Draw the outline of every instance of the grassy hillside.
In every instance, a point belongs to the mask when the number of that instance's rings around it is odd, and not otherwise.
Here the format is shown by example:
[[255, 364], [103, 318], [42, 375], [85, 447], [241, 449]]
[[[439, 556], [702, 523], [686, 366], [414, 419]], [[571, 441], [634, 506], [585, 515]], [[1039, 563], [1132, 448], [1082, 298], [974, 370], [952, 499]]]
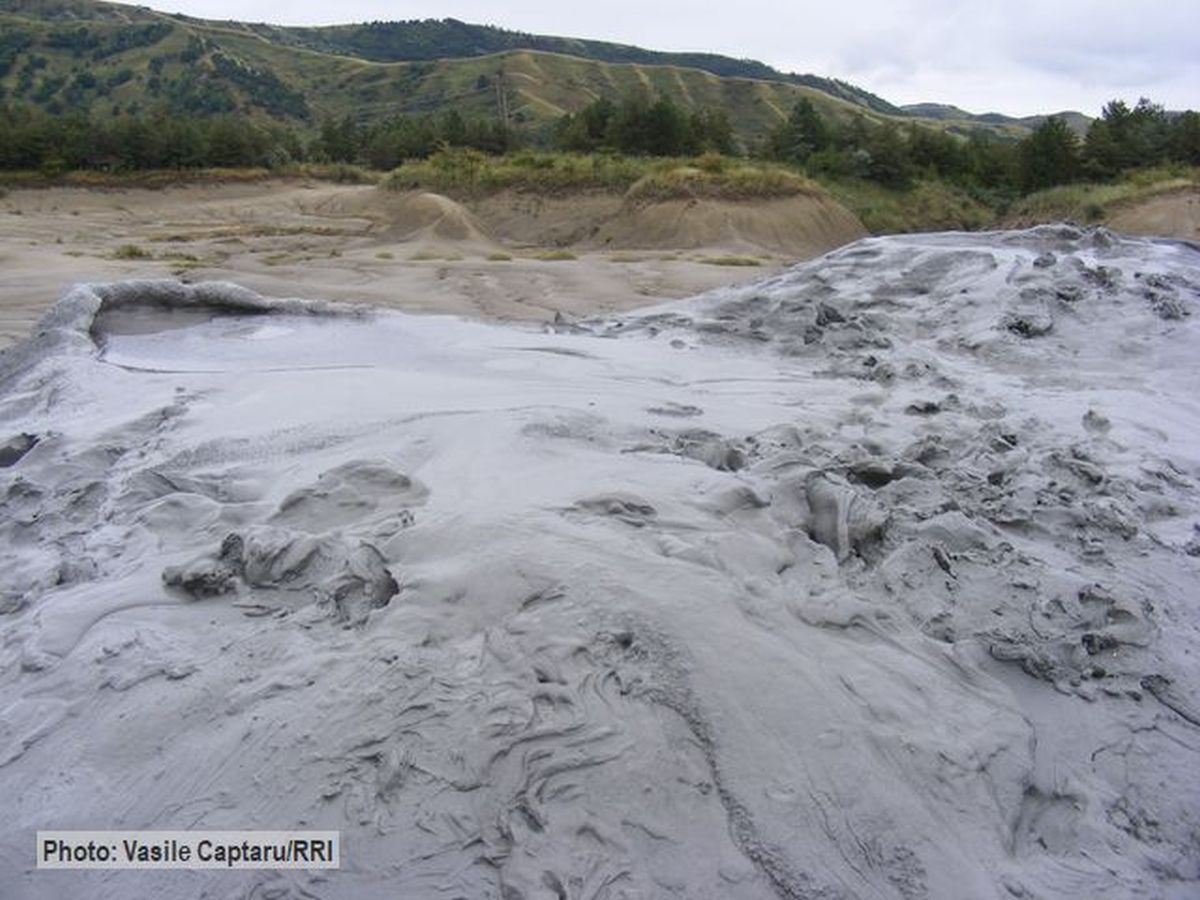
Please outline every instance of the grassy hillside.
[[809, 74], [784, 74], [760, 62], [704, 53], [659, 52], [638, 47], [591, 40], [537, 35], [446, 19], [371, 23], [313, 28], [249, 25], [245, 27], [275, 42], [379, 62], [413, 61], [484, 56], [516, 50], [531, 50], [603, 62], [698, 69], [718, 76], [784, 82], [808, 87], [881, 113], [901, 115], [901, 110], [876, 95], [842, 81]]
[[1057, 186], [1031, 194], [1021, 199], [1012, 209], [1006, 219], [1006, 224], [1018, 226], [1034, 222], [1062, 220], [1070, 220], [1085, 223], [1101, 222], [1118, 209], [1162, 195], [1188, 189], [1200, 188], [1200, 168], [1175, 165], [1141, 170], [1129, 173], [1115, 181], [1102, 183], [1086, 182]]
[[1010, 129], [1017, 135], [1022, 135], [1037, 127], [1052, 115], [1063, 120], [1071, 130], [1083, 138], [1093, 119], [1076, 111], [1069, 111], [1018, 118], [996, 113], [973, 114], [952, 105], [934, 103], [906, 104], [901, 109], [905, 114], [922, 119], [943, 122], [948, 130], [963, 133], [982, 124], [997, 126]]
[[819, 183], [831, 196], [855, 214], [870, 232], [878, 234], [949, 230], [976, 230], [992, 226], [996, 220], [996, 212], [961, 188], [936, 179], [918, 181], [906, 188], [891, 188], [861, 179], [820, 178]]
[[[375, 62], [407, 62], [494, 55], [515, 50], [534, 50], [603, 62], [693, 68], [719, 76], [785, 82], [808, 87], [881, 113], [901, 116], [903, 111], [882, 98], [844, 81], [810, 74], [783, 73], [757, 61], [704, 53], [663, 52], [609, 42], [531, 34], [449, 19], [378, 22], [318, 27], [292, 27], [232, 21], [217, 22], [172, 14], [173, 20], [198, 29], [249, 32], [275, 44]], [[0, 9], [35, 19], [74, 22], [93, 20], [118, 21], [149, 21], [163, 15], [142, 7], [118, 7], [89, 0], [3, 0]]]
[[[686, 109], [725, 108], [741, 143], [751, 147], [780, 122], [799, 97], [809, 97], [825, 116], [843, 120], [858, 114], [877, 121], [902, 112], [885, 101], [845, 83], [813, 76], [784, 75], [762, 64], [706, 54], [663, 53], [601, 42], [535, 36], [447, 20], [308, 28], [203, 21], [141, 8], [78, 0], [0, 0], [0, 102], [27, 104], [58, 113], [81, 111], [97, 117], [158, 109], [190, 115], [236, 113], [311, 129], [323, 118], [350, 115], [367, 122], [398, 113], [436, 112], [453, 106], [465, 115], [495, 116], [535, 132], [602, 96], [615, 100], [635, 90], [659, 94]], [[1021, 127], [1002, 122], [985, 127], [1006, 137], [1021, 136]], [[980, 125], [931, 119], [939, 127], [963, 131]]]

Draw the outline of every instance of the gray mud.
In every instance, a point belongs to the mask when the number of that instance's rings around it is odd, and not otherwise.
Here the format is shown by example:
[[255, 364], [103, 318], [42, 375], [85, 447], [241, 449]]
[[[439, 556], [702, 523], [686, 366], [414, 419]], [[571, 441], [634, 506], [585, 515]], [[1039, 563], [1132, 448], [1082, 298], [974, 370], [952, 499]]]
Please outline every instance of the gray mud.
[[[6, 356], [0, 451], [0, 789], [8, 804], [0, 842], [6, 897], [161, 896], [584, 898], [1185, 898], [1200, 890], [1200, 616], [1194, 600], [1200, 577], [1200, 254], [1192, 247], [1058, 225], [1024, 232], [869, 239], [761, 283], [546, 335], [444, 320], [323, 316], [227, 288], [111, 287], [72, 291], [28, 345]], [[40, 873], [31, 866], [34, 829], [69, 828], [330, 828], [342, 831], [344, 868], [336, 873]], [[293, 357], [316, 346], [339, 366], [306, 372]], [[278, 315], [278, 332], [255, 332], [261, 315]]]

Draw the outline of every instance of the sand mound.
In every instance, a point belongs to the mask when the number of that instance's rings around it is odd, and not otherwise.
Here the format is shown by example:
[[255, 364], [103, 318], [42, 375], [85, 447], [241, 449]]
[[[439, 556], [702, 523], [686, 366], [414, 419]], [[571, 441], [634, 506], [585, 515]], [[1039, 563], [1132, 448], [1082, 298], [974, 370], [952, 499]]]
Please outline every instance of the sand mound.
[[443, 195], [430, 192], [400, 192], [380, 187], [370, 187], [323, 196], [309, 204], [311, 212], [342, 218], [360, 218], [372, 223], [371, 234], [395, 242], [444, 241], [459, 243], [494, 243], [472, 213], [461, 204]]
[[795, 196], [769, 200], [739, 201], [704, 199], [683, 199], [653, 202], [628, 201], [597, 232], [594, 242], [615, 248], [692, 249], [702, 247], [717, 247], [739, 250], [768, 250], [799, 258], [809, 258], [866, 236], [866, 230], [854, 214], [827, 197]]
[[1109, 217], [1107, 223], [1110, 228], [1126, 233], [1165, 236], [1189, 240], [1200, 240], [1200, 190], [1192, 188], [1154, 197], [1121, 208]]
[[465, 207], [445, 196], [433, 193], [403, 193], [395, 196], [394, 202], [386, 204], [388, 218], [384, 231], [387, 237], [400, 241], [432, 240], [471, 243], [493, 243], [476, 219]]

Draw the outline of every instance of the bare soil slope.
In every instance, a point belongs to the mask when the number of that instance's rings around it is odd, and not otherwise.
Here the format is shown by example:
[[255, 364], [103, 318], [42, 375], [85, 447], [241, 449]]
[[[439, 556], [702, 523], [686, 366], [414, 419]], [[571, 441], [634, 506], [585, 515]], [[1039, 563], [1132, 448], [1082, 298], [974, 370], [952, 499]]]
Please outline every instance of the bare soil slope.
[[681, 199], [653, 202], [630, 201], [622, 204], [618, 212], [600, 228], [595, 241], [606, 246], [621, 248], [696, 248], [717, 246], [751, 253], [764, 250], [801, 259], [811, 258], [865, 236], [866, 231], [861, 222], [844, 207], [829, 198], [798, 195], [792, 197], [747, 201], [703, 199]]
[[1107, 218], [1107, 225], [1112, 229], [1126, 233], [1173, 237], [1188, 240], [1200, 240], [1200, 190], [1189, 189], [1157, 196], [1121, 207]]

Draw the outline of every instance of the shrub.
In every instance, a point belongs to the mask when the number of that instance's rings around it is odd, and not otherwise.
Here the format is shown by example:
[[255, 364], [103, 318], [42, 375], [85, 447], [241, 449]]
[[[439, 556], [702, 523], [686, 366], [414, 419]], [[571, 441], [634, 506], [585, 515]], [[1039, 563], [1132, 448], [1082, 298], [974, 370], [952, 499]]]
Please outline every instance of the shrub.
[[123, 244], [114, 250], [111, 255], [114, 259], [132, 260], [147, 259], [152, 258], [152, 254], [136, 245], [132, 244]]
[[707, 173], [718, 174], [724, 172], [728, 162], [725, 157], [718, 153], [709, 151], [697, 158], [696, 165], [700, 170]]

